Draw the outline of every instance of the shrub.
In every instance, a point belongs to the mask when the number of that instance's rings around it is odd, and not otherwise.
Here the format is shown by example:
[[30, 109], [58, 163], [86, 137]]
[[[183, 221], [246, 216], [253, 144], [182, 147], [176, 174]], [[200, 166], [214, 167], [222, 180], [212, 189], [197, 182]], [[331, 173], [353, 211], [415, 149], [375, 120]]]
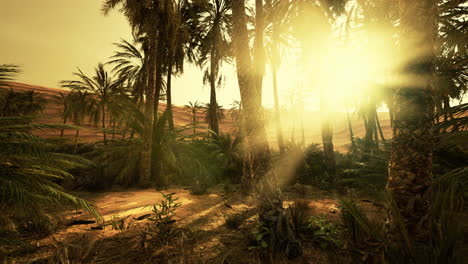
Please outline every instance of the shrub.
[[225, 221], [226, 226], [230, 229], [235, 230], [236, 230], [241, 226], [244, 221], [244, 217], [242, 214], [238, 213], [233, 213], [235, 214], [230, 214], [226, 216]]
[[90, 163], [89, 161], [80, 157], [56, 152], [53, 144], [32, 134], [32, 130], [40, 130], [59, 129], [64, 126], [37, 124], [31, 124], [31, 119], [24, 117], [0, 117], [0, 207], [4, 213], [1, 217], [8, 225], [2, 225], [2, 229], [7, 226], [12, 232], [18, 229], [29, 231], [47, 232], [51, 227], [52, 220], [51, 216], [46, 210], [52, 206], [72, 206], [84, 208], [99, 218], [96, 208], [84, 200], [69, 194], [58, 184], [61, 180], [74, 177], [69, 173], [70, 170]]

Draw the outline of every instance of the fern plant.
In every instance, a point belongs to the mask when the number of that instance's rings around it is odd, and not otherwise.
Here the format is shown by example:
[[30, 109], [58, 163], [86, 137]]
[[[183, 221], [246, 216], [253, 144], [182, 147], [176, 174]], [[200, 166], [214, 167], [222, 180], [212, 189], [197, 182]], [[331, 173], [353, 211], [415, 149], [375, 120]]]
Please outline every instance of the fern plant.
[[73, 168], [79, 167], [90, 162], [77, 156], [59, 153], [54, 151], [54, 145], [49, 142], [34, 135], [31, 131], [42, 130], [56, 130], [64, 127], [61, 125], [55, 125], [35, 124], [31, 123], [31, 117], [0, 117], [0, 209], [3, 213], [0, 219], [3, 223], [0, 232], [28, 230], [39, 231], [46, 231], [50, 228], [51, 216], [46, 209], [52, 206], [73, 206], [83, 208], [99, 218], [96, 207], [82, 199], [68, 193], [61, 187], [60, 182], [64, 179], [74, 177], [68, 172]]
[[170, 193], [166, 194], [162, 193], [163, 198], [159, 204], [153, 205], [153, 217], [148, 218], [152, 223], [152, 227], [160, 241], [167, 241], [173, 234], [174, 228], [173, 230], [173, 225], [176, 221], [174, 219], [176, 209], [181, 206], [181, 202], [177, 202], [178, 198], [174, 198], [173, 195], [176, 193]]

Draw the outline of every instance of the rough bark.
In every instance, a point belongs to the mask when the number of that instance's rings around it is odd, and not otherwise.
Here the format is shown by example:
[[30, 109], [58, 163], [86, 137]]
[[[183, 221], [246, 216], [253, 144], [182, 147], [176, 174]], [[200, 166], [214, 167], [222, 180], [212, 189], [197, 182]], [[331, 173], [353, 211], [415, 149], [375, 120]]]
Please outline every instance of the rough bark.
[[276, 66], [278, 59], [278, 51], [276, 45], [276, 43], [273, 43], [272, 54], [273, 58], [272, 63], [272, 70], [273, 92], [274, 97], [275, 113], [275, 123], [277, 132], [277, 136], [278, 144], [280, 151], [283, 154], [285, 150], [284, 143], [282, 126], [281, 121], [280, 109], [278, 93], [277, 76], [277, 66]]
[[261, 105], [262, 95], [262, 89], [263, 77], [265, 69], [265, 61], [264, 38], [264, 25], [263, 4], [263, 0], [255, 0], [255, 29], [254, 52], [254, 56], [253, 60], [255, 76], [255, 86], [257, 90], [258, 98], [256, 98], [257, 104]]
[[113, 129], [112, 134], [112, 140], [115, 140], [116, 124], [116, 121], [114, 117], [112, 123], [113, 128], [111, 129]]
[[[158, 40], [155, 63], [155, 82], [154, 105], [154, 111], [153, 118], [154, 116], [153, 125], [153, 137], [157, 135], [158, 115], [159, 100], [163, 85], [164, 48], [164, 43], [162, 40]], [[166, 174], [162, 174], [159, 166], [157, 165], [160, 161], [156, 155], [152, 155], [152, 163], [153, 165], [152, 170], [156, 185], [159, 188], [166, 188], [168, 185], [168, 178]], [[153, 141], [157, 139], [153, 139]], [[160, 155], [163, 153], [159, 153]]]
[[393, 105], [388, 107], [389, 109], [389, 113], [390, 125], [393, 129], [394, 114], [394, 112]]
[[217, 115], [218, 107], [216, 97], [216, 81], [217, 71], [216, 49], [215, 47], [216, 43], [216, 39], [217, 38], [213, 37], [213, 41], [211, 49], [210, 60], [210, 95], [209, 118], [209, 128], [217, 135], [219, 134], [219, 130], [218, 113]]
[[172, 107], [172, 85], [171, 81], [172, 77], [172, 67], [173, 67], [172, 63], [172, 59], [170, 59], [169, 62], [167, 75], [166, 84], [166, 95], [167, 101], [168, 121], [168, 125], [170, 130], [172, 130], [174, 129], [174, 125]]
[[148, 59], [148, 79], [147, 86], [145, 91], [145, 95], [146, 99], [144, 103], [144, 124], [142, 136], [142, 147], [140, 163], [140, 185], [147, 185], [150, 183], [151, 175], [151, 162], [153, 122], [154, 106], [155, 77], [155, 58], [154, 54], [156, 50], [155, 51], [154, 42], [155, 44], [154, 37], [150, 42], [149, 46]]
[[74, 152], [76, 155], [77, 151], [78, 145], [78, 140], [80, 129], [77, 129], [76, 131], [74, 143]]
[[354, 149], [355, 144], [354, 139], [354, 135], [352, 127], [352, 125], [348, 109], [346, 107], [347, 120], [348, 124], [348, 128], [350, 137], [351, 147]]
[[107, 145], [107, 133], [105, 132], [106, 126], [105, 122], [106, 116], [106, 111], [104, 103], [102, 106], [102, 125], [103, 135], [104, 145]]
[[292, 230], [291, 225], [284, 209], [278, 184], [275, 174], [271, 171], [271, 157], [266, 137], [266, 133], [263, 122], [258, 90], [256, 84], [250, 55], [248, 35], [245, 14], [245, 5], [244, 0], [233, 0], [232, 6], [233, 20], [233, 45], [236, 62], [237, 75], [243, 110], [249, 114], [244, 115], [244, 127], [246, 135], [248, 166], [247, 172], [255, 192], [256, 196], [259, 219], [270, 231], [268, 244], [270, 252], [285, 253], [291, 257], [299, 255], [301, 252], [300, 244]]
[[[67, 121], [67, 118], [64, 114], [63, 121], [64, 126], [65, 125]], [[64, 133], [64, 130], [66, 129], [62, 128], [61, 130], [60, 137], [63, 137]]]
[[385, 143], [385, 138], [381, 127], [378, 115], [377, 113], [375, 117], [377, 127], [381, 138], [383, 143], [384, 141]]
[[367, 117], [365, 119], [365, 128], [366, 132], [365, 133], [365, 137], [364, 137], [367, 144], [372, 145], [373, 137], [375, 132], [376, 126], [375, 118], [376, 114], [375, 109], [373, 108], [369, 108], [367, 113]]
[[192, 139], [193, 143], [195, 141], [196, 129], [197, 124], [196, 115], [196, 111], [195, 107], [192, 111], [192, 116], [193, 130], [193, 134]]
[[320, 105], [321, 109], [321, 128], [322, 140], [324, 152], [324, 163], [329, 178], [331, 182], [334, 182], [336, 174], [336, 163], [333, 142], [333, 134], [332, 117], [330, 116], [330, 112], [329, 107], [324, 94], [324, 90], [321, 93], [321, 101]]
[[[399, 0], [400, 12], [400, 41], [402, 57], [406, 59], [402, 70], [402, 76], [405, 81], [396, 92], [395, 99], [392, 149], [389, 164], [389, 177], [387, 187], [397, 207], [408, 232], [410, 239], [414, 241], [417, 247], [424, 245], [429, 240], [430, 206], [426, 194], [432, 182], [432, 169], [433, 137], [432, 132], [434, 111], [432, 79], [434, 68], [434, 44], [437, 34], [437, 0], [415, 1]], [[397, 220], [395, 215], [391, 214], [389, 223], [392, 228]]]

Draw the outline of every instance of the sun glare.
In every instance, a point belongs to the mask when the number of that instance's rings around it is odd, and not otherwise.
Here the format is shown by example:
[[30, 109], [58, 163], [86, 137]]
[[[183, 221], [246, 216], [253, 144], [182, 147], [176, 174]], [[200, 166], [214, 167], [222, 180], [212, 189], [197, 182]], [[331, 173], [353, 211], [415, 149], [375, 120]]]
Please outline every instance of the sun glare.
[[[328, 103], [334, 106], [334, 111], [345, 111], [344, 106], [352, 106], [354, 98], [367, 94], [377, 94], [381, 92], [379, 88], [385, 85], [389, 85], [390, 75], [394, 71], [395, 67], [392, 56], [393, 51], [391, 47], [387, 47], [381, 43], [378, 45], [369, 41], [356, 43], [352, 42], [345, 44], [332, 40], [326, 45], [326, 49], [321, 50], [319, 56], [312, 56], [299, 65], [304, 68], [307, 78], [301, 88], [303, 94], [308, 95], [303, 99], [307, 102], [316, 102], [309, 96], [317, 96], [317, 93], [323, 93]], [[287, 73], [280, 77], [291, 79], [291, 74]], [[294, 82], [290, 82], [290, 86], [297, 86]], [[299, 71], [299, 75], [303, 76], [303, 73]], [[362, 36], [364, 38], [370, 39], [370, 37]], [[288, 87], [289, 90], [293, 87]]]

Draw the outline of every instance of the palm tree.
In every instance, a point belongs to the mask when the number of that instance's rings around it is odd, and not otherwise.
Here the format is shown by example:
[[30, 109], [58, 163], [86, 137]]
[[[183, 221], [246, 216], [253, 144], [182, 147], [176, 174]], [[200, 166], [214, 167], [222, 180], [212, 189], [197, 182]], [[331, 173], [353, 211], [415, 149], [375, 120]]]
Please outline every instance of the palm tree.
[[[427, 1], [399, 1], [400, 17], [400, 50], [405, 57], [401, 76], [406, 80], [405, 84], [398, 88], [395, 97], [395, 110], [392, 147], [389, 163], [389, 175], [387, 187], [398, 209], [409, 236], [418, 246], [424, 245], [429, 237], [429, 214], [430, 206], [426, 194], [432, 182], [432, 166], [433, 138], [432, 134], [434, 111], [433, 98], [432, 75], [434, 67], [434, 45], [437, 35], [437, 0]], [[397, 215], [393, 214], [391, 218], [393, 224], [397, 224], [399, 220]]]
[[300, 244], [294, 234], [284, 209], [277, 180], [271, 169], [271, 156], [267, 141], [265, 128], [261, 118], [261, 108], [258, 90], [256, 84], [255, 75], [250, 54], [249, 41], [247, 29], [244, 0], [232, 0], [233, 29], [232, 39], [233, 47], [233, 52], [235, 56], [238, 81], [242, 103], [243, 110], [248, 113], [244, 118], [244, 128], [248, 145], [247, 154], [251, 166], [247, 166], [248, 179], [255, 190], [257, 195], [257, 205], [260, 222], [269, 230], [269, 244], [271, 252], [278, 251], [282, 252], [286, 251], [286, 255], [295, 256], [300, 254]]
[[13, 80], [16, 75], [20, 72], [19, 68], [17, 65], [5, 64], [0, 64], [0, 88], [4, 88], [9, 87], [7, 82]]
[[[65, 192], [61, 186], [56, 183], [57, 179], [64, 179], [73, 177], [68, 171], [73, 168], [78, 168], [90, 162], [80, 157], [53, 152], [50, 143], [34, 135], [31, 131], [36, 130], [59, 130], [61, 126], [38, 124], [31, 124], [31, 119], [19, 117], [0, 117], [0, 144], [3, 146], [0, 151], [0, 204], [5, 213], [1, 217], [14, 225], [18, 224], [25, 225], [33, 224], [38, 229], [50, 227], [50, 218], [45, 208], [52, 205], [58, 205], [62, 206], [71, 205], [83, 208], [98, 216], [96, 208], [82, 199]], [[17, 219], [22, 219], [21, 223], [17, 223]]]
[[192, 63], [197, 60], [196, 55], [196, 51], [200, 45], [203, 30], [200, 24], [208, 3], [203, 1], [174, 0], [173, 18], [168, 26], [168, 38], [166, 59], [166, 95], [169, 129], [174, 130], [174, 125], [172, 109], [172, 75], [176, 76], [179, 74], [183, 73], [185, 59]]
[[145, 58], [144, 50], [137, 47], [137, 40], [134, 44], [122, 39], [120, 43], [113, 43], [119, 50], [110, 58], [111, 60], [106, 64], [110, 64], [114, 66], [112, 72], [120, 79], [122, 83], [127, 83], [131, 91], [130, 92], [134, 99], [137, 105], [143, 103], [147, 78], [147, 61]]
[[[211, 107], [210, 103], [207, 103], [201, 108], [205, 109], [203, 111], [206, 116], [205, 117], [205, 122], [209, 124], [211, 123]], [[224, 110], [222, 106], [218, 105], [217, 108], [216, 112], [218, 121], [221, 122], [225, 117], [225, 115]]]
[[197, 120], [197, 116], [198, 110], [202, 108], [202, 105], [197, 102], [199, 101], [195, 101], [193, 104], [190, 100], [189, 103], [189, 104], [184, 106], [184, 108], [188, 110], [188, 111], [191, 115], [192, 121], [193, 131], [193, 135], [192, 139], [194, 142], [196, 133], [196, 128], [198, 124]]
[[107, 117], [108, 109], [112, 97], [117, 95], [121, 86], [121, 80], [114, 80], [110, 77], [105, 69], [103, 64], [99, 64], [95, 70], [95, 76], [89, 77], [84, 74], [79, 68], [77, 73], [76, 71], [74, 74], [78, 79], [69, 81], [62, 81], [61, 83], [63, 87], [72, 89], [74, 91], [87, 91], [95, 96], [97, 109], [100, 114], [100, 117], [104, 142], [105, 146], [107, 143], [106, 120], [110, 117]]
[[76, 153], [78, 145], [78, 139], [80, 130], [80, 126], [84, 118], [88, 113], [92, 107], [93, 102], [94, 102], [90, 95], [87, 91], [77, 90], [71, 92], [68, 97], [69, 99], [69, 110], [71, 119], [73, 124], [77, 126], [74, 140], [75, 152]]
[[[0, 104], [0, 116], [13, 116], [28, 115], [38, 113], [44, 110], [47, 103], [47, 100], [39, 93], [34, 91], [34, 90], [22, 92], [17, 92], [12, 89], [8, 89], [1, 97]], [[18, 65], [4, 64], [0, 64], [0, 89], [5, 88], [11, 88], [11, 86], [8, 82], [13, 80], [20, 71]]]
[[240, 136], [242, 135], [241, 130], [242, 132], [242, 120], [244, 119], [242, 115], [242, 105], [240, 101], [236, 100], [235, 99], [231, 105], [230, 112], [230, 116], [233, 123], [232, 130], [232, 131], [236, 136]]
[[[57, 104], [62, 105], [59, 109], [59, 113], [62, 118], [64, 126], [65, 125], [67, 124], [67, 120], [70, 118], [71, 114], [70, 107], [69, 108], [70, 100], [70, 96], [69, 98], [70, 93], [61, 92], [60, 91], [58, 95], [53, 95], [52, 97]], [[63, 137], [65, 128], [62, 128], [60, 133], [60, 137]]]
[[438, 1], [439, 17], [440, 26], [436, 51], [437, 52], [435, 81], [438, 88], [435, 92], [435, 104], [438, 111], [444, 110], [444, 121], [449, 118], [454, 120], [454, 116], [448, 110], [450, 107], [450, 100], [455, 99], [461, 101], [464, 95], [468, 90], [467, 81], [468, 83], [468, 70], [466, 54], [466, 50], [468, 45], [465, 39], [466, 31], [465, 22], [465, 18], [468, 14], [468, 10], [464, 7], [462, 2], [458, 1], [447, 0], [445, 1]]
[[201, 38], [201, 42], [198, 49], [199, 57], [197, 63], [203, 68], [209, 61], [209, 65], [205, 71], [203, 81], [210, 84], [210, 90], [209, 127], [215, 134], [219, 134], [219, 123], [217, 109], [218, 108], [216, 94], [216, 89], [222, 81], [222, 77], [219, 72], [222, 62], [228, 59], [230, 54], [230, 50], [229, 35], [231, 31], [231, 0], [210, 0], [206, 9], [206, 16], [201, 19], [200, 24], [201, 29], [204, 35]]
[[277, 133], [277, 137], [279, 148], [281, 153], [284, 153], [285, 148], [280, 114], [281, 114], [279, 102], [277, 78], [277, 73], [281, 58], [279, 48], [280, 43], [284, 35], [284, 28], [287, 26], [290, 3], [286, 1], [275, 0], [273, 1], [265, 1], [266, 25], [266, 33], [269, 36], [267, 44], [268, 54], [269, 54], [268, 58], [270, 62], [272, 74], [273, 91], [275, 112], [275, 122]]
[[[8, 230], [16, 232], [16, 224], [34, 226], [36, 230], [43, 231], [50, 227], [50, 221], [49, 212], [45, 209], [52, 205], [57, 205], [61, 206], [72, 205], [86, 209], [97, 217], [100, 217], [95, 207], [84, 200], [69, 194], [57, 183], [57, 179], [63, 179], [72, 177], [68, 171], [73, 168], [80, 167], [89, 162], [85, 159], [75, 156], [54, 152], [52, 144], [32, 133], [33, 130], [53, 130], [62, 129], [61, 125], [32, 124], [30, 117], [8, 116], [10, 117], [0, 117], [0, 155], [0, 207], [4, 213], [0, 217], [0, 221], [9, 223], [2, 231]], [[11, 80], [18, 71], [16, 67], [5, 67], [1, 65], [0, 70], [0, 86], [4, 85], [6, 80]], [[7, 234], [3, 233], [0, 243], [9, 242]], [[18, 219], [22, 220], [19, 224]]]
[[[350, 38], [349, 32], [353, 30], [366, 32], [367, 37], [365, 41], [369, 43], [368, 45], [376, 50], [380, 50], [383, 42], [391, 47], [387, 51], [387, 53], [397, 49], [397, 44], [393, 37], [397, 32], [398, 9], [397, 5], [397, 1], [373, 0], [360, 0], [354, 2], [350, 12], [347, 15], [347, 21], [344, 25], [344, 31], [343, 36], [346, 43], [354, 40], [358, 41], [363, 41], [362, 36], [355, 39]], [[388, 81], [393, 78], [392, 74], [395, 63], [387, 58], [388, 62], [386, 66], [380, 65], [374, 65], [375, 68], [381, 68], [380, 74], [374, 74], [379, 77], [379, 82], [385, 80], [384, 84], [378, 84], [374, 79], [374, 85], [363, 91], [358, 97], [357, 105], [359, 116], [363, 118], [366, 131], [365, 137], [366, 151], [369, 151], [372, 146], [378, 147], [378, 132], [381, 131], [377, 113], [377, 109], [383, 101], [389, 107], [390, 120], [392, 123], [393, 115], [393, 106], [394, 84]], [[380, 133], [383, 142], [384, 140], [383, 133]], [[349, 97], [353, 96], [350, 93]]]
[[159, 95], [162, 82], [161, 75], [163, 47], [163, 39], [158, 40], [158, 36], [163, 36], [163, 34], [158, 34], [158, 28], [164, 28], [164, 22], [160, 18], [160, 12], [159, 7], [162, 2], [156, 1], [122, 0], [105, 0], [102, 9], [105, 16], [113, 9], [120, 5], [122, 6], [120, 10], [126, 17], [129, 22], [135, 36], [139, 37], [143, 43], [147, 74], [147, 80], [145, 80], [145, 88], [144, 127], [142, 135], [142, 144], [140, 180], [143, 185], [147, 185], [151, 177], [151, 161], [153, 124], [154, 114], [157, 110], [157, 103], [159, 99]]
[[265, 70], [264, 32], [265, 28], [265, 18], [263, 10], [264, 8], [263, 4], [263, 0], [255, 0], [255, 28], [253, 54], [253, 68], [255, 75], [255, 87], [257, 90], [258, 97], [254, 99], [258, 100], [257, 104], [261, 106], [262, 90], [263, 78]]
[[354, 135], [352, 127], [352, 124], [348, 108], [346, 105], [346, 112], [348, 128], [350, 138], [351, 146], [351, 150], [354, 150], [355, 144], [354, 139]]
[[[295, 34], [302, 46], [304, 54], [303, 57], [308, 58], [315, 56], [325, 49], [324, 42], [314, 40], [326, 39], [331, 37], [332, 26], [340, 14], [345, 10], [344, 6], [347, 1], [296, 1], [292, 8], [295, 18]], [[320, 88], [320, 103], [321, 121], [322, 139], [324, 154], [324, 160], [328, 176], [330, 181], [334, 181], [336, 170], [335, 154], [333, 144], [333, 132], [331, 108], [327, 98], [331, 98], [329, 88], [321, 86]], [[326, 60], [326, 58], [321, 59]]]
[[22, 116], [34, 114], [44, 111], [47, 104], [47, 100], [39, 93], [33, 90], [29, 91], [14, 91], [13, 89], [9, 89], [1, 96], [0, 105], [0, 116]]

